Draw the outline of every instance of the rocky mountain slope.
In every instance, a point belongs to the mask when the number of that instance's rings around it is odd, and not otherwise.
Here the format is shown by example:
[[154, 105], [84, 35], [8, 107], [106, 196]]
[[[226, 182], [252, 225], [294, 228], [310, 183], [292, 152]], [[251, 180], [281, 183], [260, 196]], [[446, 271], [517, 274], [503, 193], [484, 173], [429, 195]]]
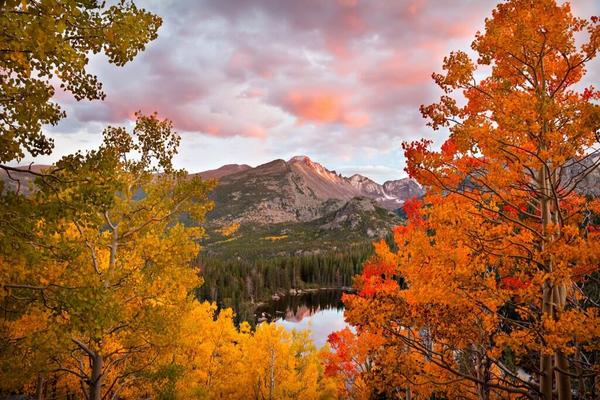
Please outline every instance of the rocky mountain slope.
[[4, 191], [5, 190], [16, 192], [27, 195], [31, 193], [36, 176], [29, 172], [38, 173], [43, 173], [51, 167], [48, 165], [31, 165], [29, 166], [16, 167], [22, 171], [7, 171], [3, 169], [0, 169], [0, 183]]
[[[387, 182], [381, 185], [364, 176], [358, 175], [347, 177], [330, 170], [304, 156], [296, 156], [287, 161], [279, 159], [250, 169], [245, 166], [228, 166], [198, 174], [203, 177], [214, 175], [216, 170], [220, 172], [219, 184], [212, 195], [216, 208], [207, 216], [207, 236], [205, 243], [207, 252], [245, 256], [259, 249], [262, 256], [267, 253], [280, 255], [301, 252], [319, 252], [340, 246], [342, 242], [353, 243], [368, 241], [385, 236], [393, 226], [402, 222], [394, 211], [400, 207], [407, 198], [423, 195], [421, 187], [413, 181], [408, 179]], [[224, 170], [233, 171], [223, 175]]]
[[[354, 175], [348, 178], [328, 169], [304, 156], [297, 156], [288, 161], [277, 160], [252, 168], [245, 169], [226, 175], [222, 175], [213, 197], [216, 203], [216, 207], [209, 217], [212, 222], [218, 225], [248, 222], [263, 224], [306, 222], [321, 218], [341, 208], [353, 198], [362, 197], [373, 200], [377, 206], [390, 210], [394, 210], [402, 206], [403, 202], [410, 197], [421, 196], [423, 192], [420, 186], [409, 178], [396, 181], [389, 181], [381, 185], [361, 175]], [[199, 175], [205, 176], [206, 172]]]
[[241, 164], [228, 164], [223, 166], [216, 169], [204, 171], [196, 174], [191, 174], [192, 176], [196, 175], [201, 177], [201, 178], [206, 180], [211, 179], [219, 179], [225, 176], [233, 174], [238, 172], [242, 172], [252, 168], [248, 165], [244, 164], [240, 165]]

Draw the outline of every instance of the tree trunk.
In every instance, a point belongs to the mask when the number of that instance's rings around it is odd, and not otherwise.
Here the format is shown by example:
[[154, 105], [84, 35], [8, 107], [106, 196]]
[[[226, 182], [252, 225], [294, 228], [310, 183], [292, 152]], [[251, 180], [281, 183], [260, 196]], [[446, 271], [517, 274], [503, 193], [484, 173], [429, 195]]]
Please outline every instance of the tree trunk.
[[[557, 391], [559, 400], [572, 400], [571, 384], [569, 376], [557, 370], [556, 373]], [[568, 361], [564, 354], [560, 351], [557, 351], [555, 355], [555, 363], [558, 368], [563, 371], [568, 371], [569, 366]]]
[[[540, 385], [539, 389], [544, 400], [551, 400], [553, 387], [553, 362], [552, 355], [542, 352], [540, 356]], [[546, 168], [542, 166], [539, 172], [539, 184], [541, 199], [541, 213], [543, 234], [548, 235], [547, 228], [550, 224], [552, 220], [549, 204], [550, 199], [549, 192], [549, 183]], [[553, 286], [550, 280], [546, 280], [543, 285], [542, 292], [542, 319], [553, 319], [553, 315], [554, 309], [553, 304]], [[545, 261], [546, 267], [546, 272], [551, 273], [553, 268], [551, 260]], [[543, 254], [546, 245], [545, 238], [540, 245]]]
[[[561, 351], [556, 351], [553, 357], [549, 354], [542, 354], [540, 362], [541, 371], [540, 386], [541, 391], [545, 400], [549, 400], [553, 398], [553, 383], [554, 377], [556, 382], [556, 389], [559, 400], [572, 400], [570, 378], [566, 373], [561, 373], [558, 369], [564, 371], [568, 371], [569, 367], [568, 361], [565, 355]], [[542, 167], [540, 171], [541, 207], [543, 232], [546, 237], [546, 241], [552, 240], [554, 235], [548, 232], [547, 228], [551, 224], [559, 224], [557, 212], [561, 212], [552, 204], [551, 197], [551, 193], [552, 179], [545, 167]], [[544, 283], [543, 296], [542, 318], [556, 320], [564, 309], [566, 305], [566, 288], [563, 283], [557, 286], [549, 281]], [[550, 258], [546, 260], [547, 272], [550, 273], [553, 271], [553, 260]], [[548, 243], [542, 243], [542, 252], [545, 248]]]
[[270, 360], [270, 367], [269, 388], [269, 395], [268, 399], [273, 400], [274, 396], [275, 384], [275, 349], [271, 349]]
[[472, 346], [472, 350], [474, 355], [474, 366], [477, 380], [478, 380], [477, 386], [478, 398], [480, 400], [489, 400], [490, 396], [490, 390], [489, 386], [490, 378], [490, 374], [488, 361], [485, 355], [485, 350], [483, 351], [483, 355], [479, 353], [476, 346]]
[[[567, 358], [560, 350], [555, 353], [555, 366], [561, 370], [556, 370], [556, 380], [558, 399], [561, 400], [571, 400], [572, 396], [571, 387], [570, 376], [560, 371], [569, 371], [569, 364]], [[556, 308], [555, 317], [558, 317], [563, 310], [566, 304], [566, 289], [563, 285], [554, 289], [554, 304]]]
[[39, 372], [38, 376], [36, 388], [36, 400], [44, 400], [44, 391], [45, 381], [44, 376], [40, 373]]
[[103, 360], [101, 355], [95, 354], [92, 358], [92, 371], [91, 380], [89, 384], [89, 400], [102, 400], [102, 391], [103, 377], [102, 373], [103, 365]]

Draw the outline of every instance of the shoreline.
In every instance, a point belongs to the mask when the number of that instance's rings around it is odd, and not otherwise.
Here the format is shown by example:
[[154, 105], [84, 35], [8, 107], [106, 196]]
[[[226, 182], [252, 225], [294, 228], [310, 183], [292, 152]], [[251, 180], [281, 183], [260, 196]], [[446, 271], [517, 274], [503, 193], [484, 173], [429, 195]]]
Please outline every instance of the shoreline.
[[[347, 286], [340, 287], [330, 287], [308, 288], [301, 288], [303, 289], [291, 288], [286, 291], [278, 291], [271, 295], [271, 300], [276, 301], [286, 296], [299, 296], [304, 294], [317, 292], [322, 291], [333, 291], [331, 290], [341, 291], [345, 293], [351, 293], [356, 292], [355, 288]], [[264, 301], [262, 304], [266, 304]]]

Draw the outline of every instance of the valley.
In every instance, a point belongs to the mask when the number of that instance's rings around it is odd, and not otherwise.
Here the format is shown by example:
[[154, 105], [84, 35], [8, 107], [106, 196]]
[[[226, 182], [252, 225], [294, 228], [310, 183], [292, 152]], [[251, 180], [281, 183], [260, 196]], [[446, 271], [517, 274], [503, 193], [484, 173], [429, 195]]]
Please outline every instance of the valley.
[[206, 217], [206, 236], [202, 242], [202, 256], [197, 260], [206, 283], [197, 291], [200, 298], [215, 301], [221, 307], [231, 307], [236, 311], [238, 319], [258, 323], [255, 311], [258, 307], [294, 290], [350, 287], [354, 276], [360, 273], [364, 262], [372, 253], [372, 241], [390, 238], [391, 228], [403, 222], [401, 206], [410, 198], [422, 196], [423, 192], [420, 186], [410, 179], [391, 180], [381, 185], [362, 175], [345, 177], [304, 156], [296, 156], [287, 161], [275, 160], [253, 168], [247, 165], [226, 165], [218, 169], [197, 173], [204, 179], [217, 179], [218, 185], [210, 195], [216, 206]]

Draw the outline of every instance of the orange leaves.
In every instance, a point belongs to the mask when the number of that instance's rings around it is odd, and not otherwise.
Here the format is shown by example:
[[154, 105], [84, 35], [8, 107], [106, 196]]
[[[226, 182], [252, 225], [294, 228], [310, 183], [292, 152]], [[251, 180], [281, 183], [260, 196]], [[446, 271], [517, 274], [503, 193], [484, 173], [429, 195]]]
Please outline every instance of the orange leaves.
[[357, 277], [355, 284], [360, 290], [360, 295], [368, 297], [373, 295], [378, 292], [393, 293], [398, 289], [398, 284], [397, 277], [398, 273], [397, 268], [397, 258], [396, 254], [392, 252], [386, 242], [382, 240], [374, 243], [375, 255], [365, 262], [362, 274]]
[[419, 166], [425, 161], [426, 157], [429, 152], [429, 147], [432, 142], [429, 140], [423, 139], [419, 141], [414, 141], [410, 143], [404, 142], [402, 143], [402, 147], [404, 151], [404, 155], [407, 160], [407, 166], [405, 169], [407, 173], [418, 181], [423, 184], [420, 179], [421, 177], [419, 173]]
[[[457, 115], [460, 111], [455, 99], [448, 96], [442, 96], [439, 103], [434, 104], [427, 106], [421, 105], [420, 110], [423, 117], [429, 119], [428, 126], [431, 126], [434, 130], [438, 130], [441, 127], [445, 127], [449, 126], [449, 120], [453, 115]], [[433, 77], [437, 80], [440, 76], [434, 74]]]
[[[450, 189], [458, 188], [475, 177], [481, 186], [487, 186], [499, 197], [504, 195], [504, 186], [519, 180], [522, 187], [529, 180], [538, 179], [531, 175], [541, 168], [543, 159], [555, 166], [560, 166], [584, 155], [581, 146], [593, 146], [595, 126], [591, 102], [598, 98], [598, 92], [589, 87], [579, 94], [570, 88], [582, 78], [585, 63], [595, 55], [600, 43], [594, 35], [597, 31], [594, 20], [590, 23], [572, 16], [570, 8], [566, 5], [558, 5], [552, 0], [514, 0], [505, 4], [500, 4], [486, 23], [486, 31], [477, 35], [472, 47], [479, 55], [478, 64], [491, 65], [491, 75], [478, 82], [472, 77], [475, 66], [463, 52], [453, 52], [444, 61], [445, 75], [434, 75], [434, 80], [446, 91], [438, 103], [421, 107], [421, 112], [435, 130], [441, 126], [450, 126], [451, 140], [443, 145], [439, 154], [413, 144], [404, 146], [408, 162], [407, 171], [425, 184]], [[588, 40], [579, 50], [574, 45], [574, 34], [583, 30], [589, 25]], [[486, 159], [486, 171], [477, 171], [482, 165], [478, 160]], [[554, 190], [560, 194], [566, 190], [559, 184]], [[456, 105], [462, 100], [467, 100], [464, 108]], [[565, 184], [568, 180], [563, 177], [555, 182]], [[504, 165], [503, 169], [493, 169], [492, 165]]]
[[[503, 355], [507, 352], [515, 356], [515, 368], [529, 369], [518, 357], [542, 352], [571, 354], [578, 345], [580, 351], [596, 348], [599, 322], [594, 300], [588, 298], [591, 279], [600, 266], [600, 230], [597, 225], [600, 203], [580, 194], [598, 161], [590, 155], [597, 151], [598, 106], [599, 92], [591, 87], [578, 92], [574, 86], [585, 74], [585, 64], [597, 55], [600, 45], [600, 30], [597, 17], [589, 22], [572, 16], [569, 5], [550, 0], [509, 0], [499, 4], [471, 46], [478, 56], [476, 64], [463, 52], [453, 52], [444, 61], [445, 74], [433, 74], [433, 79], [445, 91], [437, 103], [421, 106], [420, 111], [434, 130], [447, 126], [450, 134], [437, 152], [429, 139], [403, 144], [407, 172], [430, 191], [423, 201], [406, 202], [407, 225], [394, 228], [395, 254], [391, 258], [389, 248], [368, 262], [358, 282], [359, 295], [346, 299], [348, 320], [360, 327], [358, 334], [377, 333], [385, 338], [385, 349], [402, 355], [419, 354], [422, 364], [409, 384], [401, 380], [403, 371], [393, 371], [391, 380], [409, 385], [420, 382], [431, 392], [435, 386], [431, 380], [455, 378], [481, 390], [481, 375], [469, 376], [470, 371], [486, 369], [488, 383], [499, 389], [485, 398], [509, 398], [530, 383], [515, 376], [507, 380], [499, 365], [504, 365]], [[461, 355], [466, 355], [461, 375], [451, 361]], [[482, 64], [489, 73], [479, 81], [473, 72]], [[589, 364], [590, 377], [599, 366]], [[390, 362], [382, 354], [378, 363]], [[575, 34], [583, 45], [576, 47]], [[551, 367], [544, 374], [554, 376]]]
[[463, 86], [469, 83], [475, 70], [475, 66], [467, 54], [461, 50], [456, 52], [451, 52], [450, 55], [444, 58], [443, 69], [447, 71], [446, 75], [434, 74], [433, 77], [436, 83], [446, 92]]

